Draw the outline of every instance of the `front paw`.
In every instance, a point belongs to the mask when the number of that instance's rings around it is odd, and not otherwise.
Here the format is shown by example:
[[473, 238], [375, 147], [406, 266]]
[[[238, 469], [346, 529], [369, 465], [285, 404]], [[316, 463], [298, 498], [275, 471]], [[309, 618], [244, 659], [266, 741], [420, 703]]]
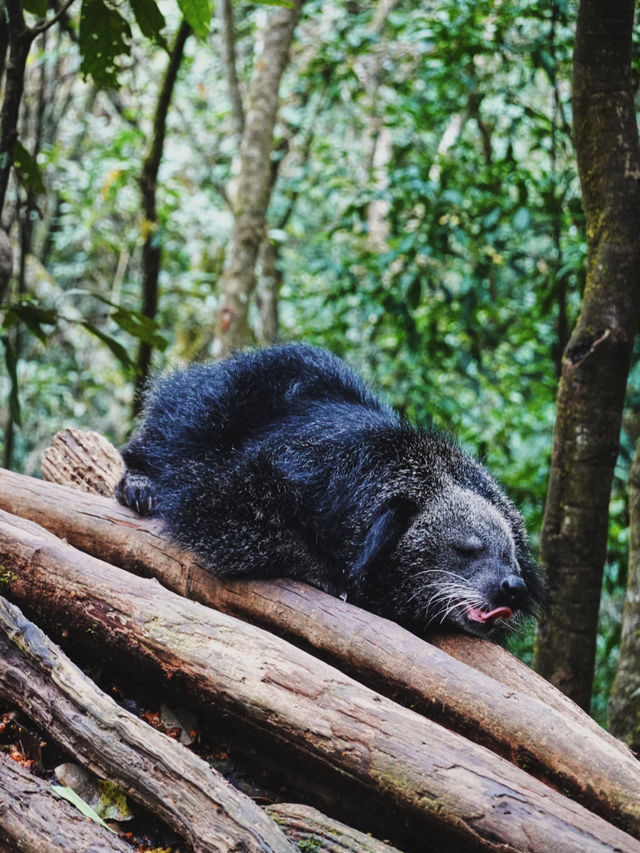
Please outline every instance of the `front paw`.
[[115, 496], [118, 501], [143, 516], [151, 516], [155, 514], [157, 509], [157, 504], [152, 483], [149, 477], [143, 474], [137, 474], [127, 471], [115, 489]]

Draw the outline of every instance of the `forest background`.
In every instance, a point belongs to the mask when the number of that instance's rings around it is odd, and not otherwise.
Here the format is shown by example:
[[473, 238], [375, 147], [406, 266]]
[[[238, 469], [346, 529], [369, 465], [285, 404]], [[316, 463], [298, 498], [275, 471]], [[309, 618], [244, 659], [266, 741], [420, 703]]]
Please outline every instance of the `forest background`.
[[[450, 431], [496, 475], [524, 513], [536, 549], [545, 500], [561, 357], [579, 313], [586, 272], [586, 229], [571, 133], [571, 63], [577, 3], [487, 2], [306, 2], [280, 70], [267, 55], [275, 17], [292, 9], [221, 0], [213, 11], [205, 0], [171, 3], [134, 2], [114, 5], [92, 0], [62, 5], [6, 0], [6, 9], [22, 10], [35, 36], [27, 60], [14, 163], [2, 213], [2, 226], [11, 239], [15, 273], [0, 300], [5, 371], [0, 376], [0, 408], [5, 466], [37, 475], [40, 453], [58, 429], [71, 424], [100, 431], [120, 446], [130, 432], [147, 372], [214, 356], [226, 347], [223, 288], [239, 244], [237, 231], [252, 144], [252, 112], [263, 71], [274, 71], [280, 106], [265, 161], [266, 224], [257, 224], [247, 329], [241, 343], [305, 340], [343, 355], [409, 419]], [[628, 472], [639, 427], [640, 367], [634, 358], [610, 508], [609, 538], [600, 611], [592, 712], [603, 724], [619, 648], [629, 546]], [[533, 635], [515, 637], [515, 652], [530, 661]], [[6, 25], [0, 45], [1, 72], [10, 67]], [[47, 14], [52, 25], [35, 30]]]

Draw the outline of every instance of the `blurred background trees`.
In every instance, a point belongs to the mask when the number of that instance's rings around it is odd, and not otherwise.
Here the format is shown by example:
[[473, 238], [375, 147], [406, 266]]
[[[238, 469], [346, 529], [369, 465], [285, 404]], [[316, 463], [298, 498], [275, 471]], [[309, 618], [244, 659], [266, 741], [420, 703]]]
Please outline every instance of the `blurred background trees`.
[[[275, 17], [296, 15], [297, 7], [208, 1], [176, 2], [77, 0], [66, 7], [54, 0], [5, 0], [0, 56], [4, 103], [11, 89], [11, 14], [23, 13], [31, 37], [19, 118], [1, 223], [12, 244], [14, 275], [1, 301], [4, 373], [0, 374], [0, 406], [5, 466], [36, 473], [39, 453], [57, 429], [70, 424], [99, 430], [120, 445], [131, 428], [134, 393], [145, 372], [211, 356], [226, 347], [222, 330], [232, 327], [221, 284], [230, 279], [239, 242], [231, 239], [243, 214], [255, 216], [241, 197], [258, 184], [246, 179], [248, 126], [260, 74], [279, 87], [277, 118], [260, 143], [262, 220], [253, 218], [249, 286], [239, 297], [246, 308], [245, 343], [303, 339], [342, 354], [408, 417], [449, 431], [487, 463], [523, 510], [536, 546], [545, 500], [561, 357], [578, 317], [586, 272], [585, 222], [571, 134], [571, 61], [577, 4], [503, 0], [369, 3], [306, 0], [279, 70], [265, 52]], [[627, 392], [622, 445], [614, 473], [592, 710], [602, 722], [619, 648], [628, 548], [627, 479], [637, 428], [640, 376], [634, 360]], [[142, 205], [143, 172], [157, 138], [159, 107], [180, 33], [188, 25], [195, 35], [185, 38], [165, 115], [151, 207]], [[149, 250], [158, 259], [156, 303], [143, 302]], [[530, 659], [533, 638], [522, 635], [514, 640], [518, 653]], [[7, 148], [1, 149], [0, 170], [7, 165]]]

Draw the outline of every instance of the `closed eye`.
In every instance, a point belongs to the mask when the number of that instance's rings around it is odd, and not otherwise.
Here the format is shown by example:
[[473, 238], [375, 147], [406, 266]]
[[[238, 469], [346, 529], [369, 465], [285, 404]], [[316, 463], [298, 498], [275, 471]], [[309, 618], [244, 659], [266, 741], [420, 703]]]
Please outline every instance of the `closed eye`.
[[452, 542], [453, 548], [458, 555], [467, 559], [478, 557], [484, 550], [484, 543], [477, 537], [470, 537]]

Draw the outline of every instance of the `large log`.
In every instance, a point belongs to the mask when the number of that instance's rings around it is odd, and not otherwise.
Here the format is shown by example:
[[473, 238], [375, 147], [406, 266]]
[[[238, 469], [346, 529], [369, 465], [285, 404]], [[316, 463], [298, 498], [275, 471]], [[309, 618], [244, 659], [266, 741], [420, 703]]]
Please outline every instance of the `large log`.
[[[602, 730], [588, 716], [504, 650], [490, 643], [464, 637], [442, 638], [448, 655], [398, 626], [309, 587], [292, 581], [254, 582], [215, 578], [186, 552], [173, 547], [162, 536], [157, 522], [142, 519], [112, 501], [2, 470], [0, 474], [0, 507], [12, 507], [22, 516], [32, 518], [81, 549], [136, 572], [158, 577], [164, 584], [182, 594], [273, 630], [298, 642], [369, 685], [499, 753], [563, 791], [592, 810], [638, 836], [640, 829], [640, 767], [627, 748]], [[485, 675], [463, 661], [473, 661]]]
[[305, 764], [308, 773], [323, 775], [345, 790], [368, 813], [394, 807], [398, 823], [406, 821], [423, 845], [427, 837], [437, 850], [477, 850], [573, 853], [577, 850], [640, 853], [639, 842], [501, 758], [355, 682], [333, 668], [260, 629], [171, 593], [154, 580], [141, 579], [80, 552], [31, 522], [0, 512], [0, 560], [4, 567], [1, 579], [5, 593], [20, 605], [35, 607], [42, 616], [64, 624], [66, 632], [85, 645], [92, 641], [170, 681], [175, 689], [202, 700], [257, 738], [272, 744], [287, 761], [296, 758]]
[[160, 817], [188, 841], [195, 851], [236, 851], [246, 853], [291, 853], [292, 847], [282, 832], [253, 801], [235, 789], [204, 761], [180, 744], [119, 706], [75, 666], [66, 655], [15, 607], [0, 597], [0, 695], [22, 708], [26, 714], [93, 772], [114, 782], [129, 796]]
[[91, 851], [95, 853], [133, 853], [134, 848], [114, 833], [87, 818], [52, 790], [51, 785], [40, 779], [8, 757], [0, 753], [0, 851], [20, 850], [29, 853], [68, 853], [72, 851]]

